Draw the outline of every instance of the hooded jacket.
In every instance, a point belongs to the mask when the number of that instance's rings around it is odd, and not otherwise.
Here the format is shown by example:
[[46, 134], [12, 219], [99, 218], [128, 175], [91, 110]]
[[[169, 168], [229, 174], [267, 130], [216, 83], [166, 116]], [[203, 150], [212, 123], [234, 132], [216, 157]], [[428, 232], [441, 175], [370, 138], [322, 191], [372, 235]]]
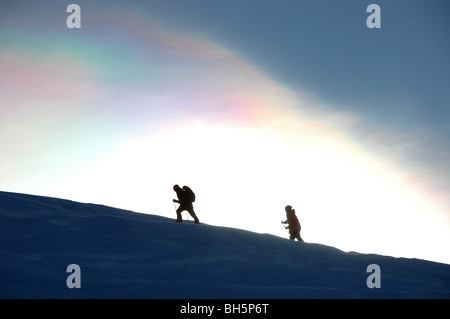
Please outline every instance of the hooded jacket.
[[295, 210], [291, 209], [287, 214], [287, 221], [289, 225], [289, 232], [291, 233], [296, 232], [301, 230], [301, 226], [297, 217], [295, 213]]

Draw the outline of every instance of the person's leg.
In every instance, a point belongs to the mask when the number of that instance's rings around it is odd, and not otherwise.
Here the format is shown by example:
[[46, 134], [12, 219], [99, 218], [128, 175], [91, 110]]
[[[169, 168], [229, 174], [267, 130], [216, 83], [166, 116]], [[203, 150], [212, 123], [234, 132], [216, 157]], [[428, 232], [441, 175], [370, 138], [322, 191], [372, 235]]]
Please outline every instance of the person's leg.
[[177, 222], [182, 223], [182, 217], [181, 212], [185, 209], [181, 206], [176, 210], [177, 218]]
[[188, 209], [187, 208], [188, 213], [192, 216], [196, 224], [199, 224], [199, 220], [196, 214], [193, 209], [193, 207], [192, 207]]

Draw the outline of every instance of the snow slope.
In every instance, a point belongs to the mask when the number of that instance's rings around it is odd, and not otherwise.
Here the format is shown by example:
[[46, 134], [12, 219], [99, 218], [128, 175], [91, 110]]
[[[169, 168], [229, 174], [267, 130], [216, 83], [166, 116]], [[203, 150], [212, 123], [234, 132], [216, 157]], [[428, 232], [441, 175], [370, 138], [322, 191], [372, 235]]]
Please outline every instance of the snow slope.
[[[208, 225], [178, 224], [172, 219], [122, 210], [100, 205], [86, 204], [60, 199], [5, 192], [0, 192], [0, 298], [177, 298], [181, 299], [202, 298], [244, 298], [248, 299], [277, 298], [450, 298], [450, 265], [421, 260], [343, 252], [335, 248], [318, 244], [294, 242], [274, 236], [235, 229]], [[81, 270], [81, 288], [69, 289], [65, 283], [69, 274], [65, 271], [69, 264], [78, 264]], [[381, 288], [369, 289], [365, 283], [370, 274], [366, 270], [369, 264], [378, 264], [381, 270]]]

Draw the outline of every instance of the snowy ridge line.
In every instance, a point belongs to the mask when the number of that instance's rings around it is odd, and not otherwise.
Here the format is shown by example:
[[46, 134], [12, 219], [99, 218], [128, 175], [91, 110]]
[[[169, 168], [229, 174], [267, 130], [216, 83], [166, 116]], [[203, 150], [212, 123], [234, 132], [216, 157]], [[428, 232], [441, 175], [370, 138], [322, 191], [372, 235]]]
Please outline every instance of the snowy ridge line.
[[[272, 235], [255, 233], [240, 229], [202, 224], [177, 224], [174, 219], [144, 214], [103, 206], [29, 195], [0, 192], [0, 298], [47, 298], [132, 299], [136, 298], [155, 299], [305, 299], [414, 298], [450, 298], [450, 265], [416, 259], [396, 258], [371, 254], [347, 253], [333, 247], [315, 243], [298, 243]], [[378, 265], [379, 273], [368, 272], [369, 265]], [[372, 282], [380, 283], [371, 287]]]

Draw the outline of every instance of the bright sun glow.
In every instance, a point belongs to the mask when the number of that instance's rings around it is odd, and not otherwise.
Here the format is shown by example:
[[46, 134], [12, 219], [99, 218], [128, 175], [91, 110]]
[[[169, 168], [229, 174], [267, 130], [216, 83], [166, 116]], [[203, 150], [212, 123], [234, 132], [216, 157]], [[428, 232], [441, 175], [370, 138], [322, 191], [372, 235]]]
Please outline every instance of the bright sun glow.
[[[315, 131], [297, 138], [295, 130], [272, 129], [219, 125], [209, 125], [200, 121], [194, 121], [189, 125], [139, 138], [117, 150], [85, 171], [77, 173], [69, 184], [77, 186], [87, 180], [93, 181], [84, 188], [84, 199], [91, 193], [97, 202], [104, 195], [104, 201], [116, 206], [175, 218], [175, 208], [171, 200], [175, 195], [171, 188], [175, 183], [191, 186], [198, 196], [194, 207], [201, 221], [212, 225], [236, 227], [286, 237], [287, 233], [280, 223], [284, 217], [284, 206], [289, 204], [294, 207], [303, 226], [302, 237], [309, 242], [318, 242], [335, 246], [342, 249], [377, 253], [381, 244], [389, 243], [390, 248], [385, 248], [384, 253], [388, 253], [414, 256], [414, 248], [424, 246], [417, 231], [428, 226], [422, 217], [435, 209], [413, 190], [409, 188], [405, 177], [394, 168], [342, 141], [338, 134], [323, 131], [320, 136]], [[443, 240], [446, 232], [443, 228], [434, 231], [435, 240]], [[405, 240], [411, 244], [409, 251], [405, 249]], [[184, 212], [185, 221], [189, 218]], [[293, 118], [291, 127], [295, 127]]]

